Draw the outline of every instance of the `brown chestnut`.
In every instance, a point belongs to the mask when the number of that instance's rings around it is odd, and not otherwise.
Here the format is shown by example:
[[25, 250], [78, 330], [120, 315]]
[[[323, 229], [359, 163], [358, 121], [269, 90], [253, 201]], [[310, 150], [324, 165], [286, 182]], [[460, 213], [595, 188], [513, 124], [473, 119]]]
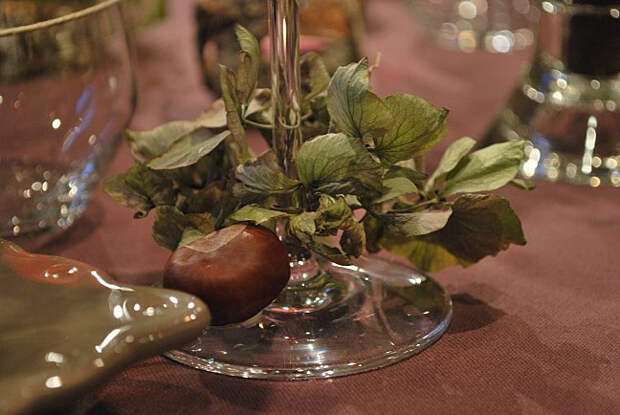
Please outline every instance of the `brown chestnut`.
[[290, 278], [290, 265], [286, 247], [273, 233], [264, 228], [246, 225], [233, 225], [208, 235], [176, 250], [169, 259], [164, 272], [164, 287], [188, 292], [202, 299], [210, 307], [213, 325], [222, 325], [242, 322], [254, 316], [267, 306], [281, 293]]

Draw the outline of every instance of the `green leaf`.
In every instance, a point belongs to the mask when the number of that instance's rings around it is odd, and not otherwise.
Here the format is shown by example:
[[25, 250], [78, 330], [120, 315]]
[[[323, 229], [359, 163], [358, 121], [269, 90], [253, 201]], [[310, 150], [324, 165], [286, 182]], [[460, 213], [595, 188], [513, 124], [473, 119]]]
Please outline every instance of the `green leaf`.
[[397, 165], [391, 165], [387, 171], [384, 176], [384, 180], [389, 179], [395, 178], [402, 177], [406, 178], [413, 183], [420, 183], [428, 177], [426, 174], [413, 169], [408, 167]]
[[239, 98], [244, 104], [249, 103], [257, 84], [258, 75], [260, 67], [260, 47], [256, 38], [246, 29], [238, 23], [235, 27], [235, 34], [241, 47], [242, 51], [240, 55], [240, 59], [241, 63], [237, 73], [237, 90]]
[[456, 200], [452, 207], [453, 213], [445, 227], [437, 232], [418, 237], [413, 240], [403, 238], [394, 233], [384, 236], [380, 243], [392, 252], [407, 256], [421, 271], [438, 271], [448, 266], [459, 264], [463, 266], [468, 266], [477, 262], [487, 256], [494, 256], [506, 249], [512, 244], [522, 245], [526, 244], [520, 221], [507, 200], [496, 195], [475, 195], [467, 194]]
[[296, 180], [289, 178], [280, 167], [273, 151], [270, 150], [261, 156], [255, 161], [246, 163], [238, 167], [236, 173], [236, 177], [243, 185], [246, 192], [264, 196], [289, 194], [295, 191], [299, 187], [300, 183]]
[[[214, 220], [212, 216], [208, 214], [195, 214], [185, 215], [173, 206], [160, 206], [155, 211], [156, 214], [152, 232], [154, 240], [160, 245], [172, 251], [176, 250], [181, 242], [187, 243], [190, 236], [196, 237], [198, 232], [205, 235], [214, 231]], [[191, 235], [189, 232], [190, 229], [194, 231]]]
[[192, 121], [175, 121], [164, 124], [152, 130], [143, 132], [127, 130], [125, 132], [125, 136], [135, 157], [148, 160], [158, 157], [167, 152], [171, 146], [179, 140], [187, 136], [208, 128], [221, 128], [226, 126], [226, 114], [223, 100], [220, 99], [216, 101], [196, 119]]
[[458, 165], [448, 176], [440, 192], [445, 196], [449, 196], [459, 193], [492, 191], [505, 185], [515, 178], [519, 170], [521, 162], [524, 156], [524, 141], [511, 141], [490, 146], [471, 154]]
[[381, 192], [382, 186], [380, 165], [372, 159], [371, 155], [360, 141], [342, 134], [327, 134], [313, 139], [304, 143], [297, 152], [296, 161], [298, 175], [303, 184], [309, 189], [333, 195], [344, 194], [363, 196], [370, 194], [377, 195]]
[[187, 228], [183, 231], [180, 242], [179, 240], [177, 249], [190, 244], [206, 236], [207, 235], [193, 228]]
[[376, 95], [369, 91], [369, 80], [368, 59], [366, 57], [358, 63], [339, 68], [334, 75], [329, 85], [327, 106], [332, 121], [344, 134], [362, 139], [378, 137], [384, 135], [389, 129], [392, 123], [392, 117], [389, 109]]
[[205, 234], [211, 233], [215, 230], [214, 225], [214, 218], [210, 214], [206, 213], [202, 213], [198, 214], [184, 214], [185, 222], [185, 226], [193, 228]]
[[311, 103], [311, 107], [313, 116], [318, 123], [321, 127], [329, 127], [330, 121], [330, 116], [327, 107], [327, 97], [321, 96], [314, 99]]
[[200, 114], [196, 121], [202, 128], [216, 129], [225, 127], [227, 124], [225, 102], [220, 98], [213, 102], [211, 106]]
[[404, 177], [394, 177], [390, 178], [384, 179], [383, 184], [384, 187], [383, 194], [380, 198], [373, 200], [373, 203], [377, 204], [382, 203], [395, 198], [408, 194], [417, 193], [417, 187], [408, 178]]
[[514, 186], [523, 190], [531, 191], [536, 189], [536, 187], [535, 183], [530, 180], [520, 178], [516, 178], [511, 181], [510, 184]]
[[155, 219], [152, 230], [152, 235], [157, 244], [171, 251], [176, 250], [182, 238], [185, 227], [180, 225], [182, 221], [183, 214], [179, 211], [172, 207], [163, 207], [156, 209]]
[[436, 144], [445, 135], [446, 127], [445, 120], [449, 111], [445, 109], [438, 109], [424, 100], [416, 96], [404, 94], [399, 94], [387, 98], [384, 102], [392, 114], [393, 122], [387, 134], [383, 136], [375, 136], [375, 152], [382, 160], [391, 163], [410, 159], [426, 151]]
[[196, 163], [189, 166], [163, 172], [165, 175], [169, 177], [181, 188], [187, 187], [193, 189], [200, 189], [212, 182], [216, 181], [220, 181], [223, 177], [227, 175], [231, 167], [225, 163], [224, 156], [226, 149], [221, 145], [201, 159]]
[[288, 226], [288, 233], [299, 240], [302, 244], [315, 253], [330, 261], [343, 265], [351, 265], [351, 260], [338, 249], [338, 248], [325, 244], [317, 233], [317, 227], [315, 221], [315, 212], [305, 212], [291, 217]]
[[287, 216], [289, 215], [284, 212], [268, 209], [255, 205], [246, 205], [232, 214], [227, 220], [227, 223], [232, 224], [242, 222], [250, 222], [256, 225], [261, 225], [274, 219]]
[[381, 238], [381, 245], [387, 250], [394, 254], [402, 256], [408, 259], [419, 271], [428, 272], [439, 272], [446, 268], [457, 265], [468, 267], [474, 264], [473, 263], [460, 259], [451, 253], [441, 245], [430, 240], [410, 239], [406, 239], [393, 235], [388, 235]]
[[242, 50], [250, 55], [253, 58], [254, 68], [258, 74], [260, 67], [260, 47], [258, 42], [255, 36], [249, 31], [241, 25], [237, 24], [235, 27], [235, 34], [240, 45]]
[[320, 256], [330, 261], [340, 265], [347, 266], [352, 265], [352, 261], [337, 248], [332, 246], [327, 245], [321, 242], [313, 242], [309, 244], [309, 248], [314, 252]]
[[330, 127], [330, 118], [327, 109], [327, 99], [326, 95], [320, 95], [309, 102], [310, 116], [304, 119], [301, 126], [302, 130], [302, 136], [305, 137], [310, 138], [329, 133]]
[[288, 232], [302, 243], [309, 244], [313, 241], [313, 238], [317, 230], [314, 218], [315, 214], [312, 212], [304, 212], [304, 213], [291, 217], [288, 224]]
[[465, 156], [472, 150], [476, 143], [476, 141], [469, 137], [465, 137], [456, 141], [449, 146], [443, 155], [437, 168], [426, 184], [425, 190], [429, 191], [433, 188], [436, 181], [453, 171]]
[[140, 190], [136, 190], [129, 186], [125, 180], [124, 175], [120, 174], [111, 177], [105, 180], [103, 186], [104, 192], [111, 196], [115, 201], [136, 212], [134, 217], [139, 218], [146, 216], [148, 213], [154, 206], [149, 197]]
[[381, 251], [381, 247], [380, 242], [384, 232], [384, 223], [378, 216], [368, 214], [364, 219], [363, 222], [366, 238], [366, 248], [369, 253], [377, 253]]
[[153, 207], [164, 205], [174, 205], [176, 197], [172, 181], [164, 175], [160, 173], [147, 168], [143, 163], [137, 163], [125, 173], [110, 177], [104, 183], [104, 191], [119, 203], [137, 212], [133, 215], [137, 218], [145, 217]]
[[304, 96], [304, 100], [308, 102], [319, 95], [326, 91], [330, 82], [330, 76], [327, 70], [324, 62], [320, 55], [315, 52], [310, 52], [301, 57], [301, 63], [302, 71], [308, 73], [310, 88], [309, 92]]
[[[254, 90], [252, 86], [251, 71], [251, 60], [248, 54], [242, 51], [239, 55], [240, 64], [236, 72], [236, 91], [238, 99], [242, 106], [242, 110], [246, 107], [251, 99], [251, 95]], [[255, 89], [255, 84], [253, 84]]]
[[339, 229], [344, 231], [340, 241], [342, 249], [348, 254], [359, 257], [363, 251], [366, 243], [366, 238], [364, 228], [355, 218], [353, 212], [347, 203], [346, 198], [342, 197], [335, 198], [328, 195], [321, 195], [319, 202], [319, 207], [316, 212], [314, 218], [316, 226], [316, 232], [319, 234], [335, 234]]
[[271, 105], [271, 91], [268, 89], [256, 89], [255, 93], [246, 110], [245, 117], [249, 117], [255, 114], [265, 111], [269, 109]]
[[345, 195], [343, 196], [348, 206], [353, 210], [362, 208], [363, 206], [361, 202], [357, 196], [353, 195]]
[[173, 143], [196, 130], [196, 124], [192, 121], [175, 121], [167, 123], [152, 130], [142, 132], [138, 131], [126, 130], [125, 135], [133, 154], [136, 158], [140, 158], [148, 160], [157, 157], [166, 152]]
[[227, 124], [233, 139], [229, 141], [229, 145], [234, 155], [235, 161], [238, 164], [251, 160], [251, 155], [246, 140], [245, 130], [241, 120], [241, 106], [234, 92], [236, 89], [236, 79], [234, 74], [231, 70], [220, 64], [220, 80], [226, 112]]
[[417, 212], [390, 214], [388, 215], [389, 229], [396, 233], [409, 237], [424, 235], [432, 233], [442, 229], [446, 226], [452, 214], [452, 209], [446, 209], [442, 210], [429, 210]]
[[507, 250], [510, 244], [525, 245], [526, 243], [519, 218], [511, 208], [508, 200], [496, 195], [465, 195], [455, 201], [453, 208], [453, 214], [441, 234], [441, 242], [451, 252], [468, 261], [476, 262], [489, 255], [496, 255], [502, 250]]
[[314, 218], [317, 230], [320, 233], [330, 232], [335, 233], [338, 229], [342, 229], [345, 224], [354, 219], [352, 210], [348, 205], [344, 197], [334, 197], [327, 195], [321, 195], [319, 199], [319, 205]]
[[194, 213], [209, 212], [213, 214], [214, 209], [216, 209], [222, 204], [222, 200], [227, 192], [225, 181], [215, 181], [207, 184], [203, 187], [199, 188], [195, 188], [184, 186], [180, 187], [179, 191], [182, 195], [179, 199], [176, 205], [179, 209], [186, 213]]
[[366, 235], [364, 225], [354, 220], [345, 228], [340, 240], [340, 244], [344, 252], [349, 255], [356, 257], [360, 257], [361, 256], [366, 245]]
[[207, 129], [201, 129], [192, 134], [188, 135], [174, 143], [167, 152], [149, 162], [148, 167], [155, 170], [172, 170], [193, 165], [210, 153], [222, 143], [227, 138], [231, 135], [230, 131], [225, 131], [214, 136]]

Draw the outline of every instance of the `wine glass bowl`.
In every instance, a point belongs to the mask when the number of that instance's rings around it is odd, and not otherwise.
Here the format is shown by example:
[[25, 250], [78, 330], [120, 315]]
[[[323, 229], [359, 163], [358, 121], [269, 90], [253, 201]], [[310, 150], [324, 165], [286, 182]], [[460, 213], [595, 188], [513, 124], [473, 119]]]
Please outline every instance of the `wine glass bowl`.
[[121, 133], [128, 123], [133, 112], [135, 99], [131, 54], [120, 0], [43, 2], [27, 1], [3, 1], [0, 5], [0, 149], [0, 237], [38, 234], [65, 229], [72, 225], [84, 210], [93, 191], [119, 145]]

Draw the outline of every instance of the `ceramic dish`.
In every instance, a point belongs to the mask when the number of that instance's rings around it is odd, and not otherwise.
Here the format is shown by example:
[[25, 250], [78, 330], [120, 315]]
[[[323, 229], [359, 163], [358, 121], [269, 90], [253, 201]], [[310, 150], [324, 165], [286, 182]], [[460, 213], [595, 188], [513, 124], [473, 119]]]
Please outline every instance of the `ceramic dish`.
[[70, 403], [73, 398], [115, 373], [133, 361], [157, 354], [188, 343], [199, 335], [211, 319], [206, 305], [193, 296], [170, 290], [125, 285], [115, 282], [103, 272], [88, 265], [63, 258], [29, 254], [11, 243], [0, 240], [0, 302], [2, 309], [0, 316], [0, 413], [16, 414], [36, 413]]

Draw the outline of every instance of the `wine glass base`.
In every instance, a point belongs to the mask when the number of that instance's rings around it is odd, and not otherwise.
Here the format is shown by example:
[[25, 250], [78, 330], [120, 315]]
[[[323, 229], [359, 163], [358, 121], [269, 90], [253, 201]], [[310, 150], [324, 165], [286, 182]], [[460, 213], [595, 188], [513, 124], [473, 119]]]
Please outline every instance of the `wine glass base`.
[[[244, 378], [278, 380], [304, 380], [352, 375], [388, 366], [423, 351], [440, 338], [447, 329], [452, 317], [452, 302], [446, 291], [433, 279], [401, 265], [392, 263], [380, 258], [362, 258], [357, 266], [346, 267], [330, 264], [323, 268], [323, 285], [308, 287], [307, 297], [308, 308], [283, 306], [280, 299], [261, 314], [243, 325], [207, 328], [199, 339], [182, 350], [169, 352], [166, 356], [184, 365], [214, 373]], [[290, 292], [282, 294], [290, 299]]]

